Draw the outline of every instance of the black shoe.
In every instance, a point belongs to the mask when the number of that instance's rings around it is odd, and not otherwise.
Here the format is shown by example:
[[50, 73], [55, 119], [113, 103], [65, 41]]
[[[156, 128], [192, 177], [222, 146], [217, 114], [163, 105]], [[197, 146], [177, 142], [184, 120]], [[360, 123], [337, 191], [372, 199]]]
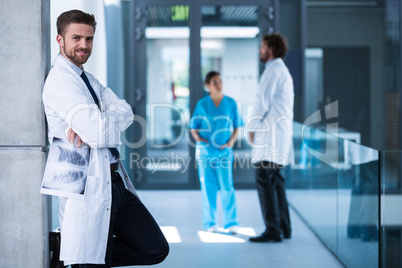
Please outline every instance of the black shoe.
[[61, 240], [59, 232], [50, 232], [49, 235], [49, 250], [53, 252], [52, 257], [50, 263], [50, 268], [65, 268], [63, 261], [61, 261], [59, 260], [60, 252], [60, 240]]
[[284, 231], [283, 236], [283, 238], [286, 239], [290, 239], [291, 237], [291, 233], [289, 232], [290, 233], [285, 233]]
[[264, 233], [259, 236], [250, 238], [249, 241], [252, 242], [282, 242], [282, 238], [278, 235], [273, 235], [269, 233]]

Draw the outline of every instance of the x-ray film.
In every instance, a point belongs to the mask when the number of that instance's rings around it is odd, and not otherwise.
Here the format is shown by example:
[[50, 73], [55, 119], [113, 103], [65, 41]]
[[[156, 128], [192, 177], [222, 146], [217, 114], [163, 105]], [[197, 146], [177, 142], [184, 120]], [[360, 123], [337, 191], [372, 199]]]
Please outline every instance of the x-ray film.
[[82, 199], [84, 198], [88, 167], [90, 158], [90, 148], [84, 145], [79, 148], [76, 145], [63, 140], [54, 138], [50, 148], [42, 183], [41, 192], [43, 194], [53, 195], [71, 198]]

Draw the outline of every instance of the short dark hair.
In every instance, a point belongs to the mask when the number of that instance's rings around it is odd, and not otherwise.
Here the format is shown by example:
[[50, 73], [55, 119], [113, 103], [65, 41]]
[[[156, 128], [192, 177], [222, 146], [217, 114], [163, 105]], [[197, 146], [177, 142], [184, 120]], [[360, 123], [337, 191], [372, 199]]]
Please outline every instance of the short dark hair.
[[272, 49], [273, 54], [274, 58], [280, 58], [284, 59], [288, 51], [288, 45], [286, 40], [283, 36], [278, 33], [271, 33], [273, 34], [268, 34], [263, 37], [263, 41], [268, 47]]
[[63, 13], [58, 17], [57, 22], [57, 33], [63, 36], [65, 33], [68, 26], [73, 23], [81, 24], [85, 24], [93, 27], [94, 33], [96, 28], [96, 23], [94, 15], [83, 12], [79, 10], [71, 10]]
[[210, 71], [206, 76], [205, 80], [205, 84], [210, 84], [212, 78], [218, 75], [220, 75], [220, 73], [215, 71]]

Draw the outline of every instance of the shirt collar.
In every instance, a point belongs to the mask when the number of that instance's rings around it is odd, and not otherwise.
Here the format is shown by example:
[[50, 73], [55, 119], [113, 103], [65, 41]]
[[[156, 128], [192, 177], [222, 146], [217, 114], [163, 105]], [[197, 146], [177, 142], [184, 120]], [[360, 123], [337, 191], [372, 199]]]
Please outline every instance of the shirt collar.
[[265, 63], [265, 69], [272, 63], [274, 59], [272, 59], [270, 60]]
[[67, 59], [59, 53], [57, 56], [58, 57], [59, 57], [65, 61], [80, 77], [81, 75], [84, 70], [84, 69], [85, 68], [81, 69], [76, 65]]

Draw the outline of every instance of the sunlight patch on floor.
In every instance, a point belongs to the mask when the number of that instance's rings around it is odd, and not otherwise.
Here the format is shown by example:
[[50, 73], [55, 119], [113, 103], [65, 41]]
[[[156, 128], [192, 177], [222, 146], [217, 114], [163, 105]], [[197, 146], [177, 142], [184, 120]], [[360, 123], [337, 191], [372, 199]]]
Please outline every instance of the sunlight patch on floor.
[[173, 226], [162, 226], [160, 227], [165, 237], [169, 244], [170, 243], [181, 243], [182, 241], [181, 237], [177, 228]]
[[242, 243], [246, 242], [246, 240], [235, 236], [223, 233], [215, 233], [203, 231], [198, 231], [197, 233], [202, 243]]

